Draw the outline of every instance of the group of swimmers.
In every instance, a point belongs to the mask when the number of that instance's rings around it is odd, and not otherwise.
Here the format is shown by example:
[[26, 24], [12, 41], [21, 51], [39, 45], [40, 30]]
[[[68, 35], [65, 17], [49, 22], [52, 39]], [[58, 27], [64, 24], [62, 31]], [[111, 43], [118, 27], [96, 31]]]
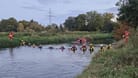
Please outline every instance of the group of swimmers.
[[113, 45], [109, 44], [105, 46], [102, 45], [100, 48], [100, 52], [105, 52], [103, 51], [108, 50], [112, 48], [112, 46]]
[[[84, 44], [83, 44], [80, 49], [84, 52], [88, 51], [87, 50], [88, 48], [89, 51], [91, 54], [94, 50], [94, 45], [93, 44], [89, 44], [89, 46], [87, 49], [87, 46]], [[101, 45], [100, 48], [100, 52], [104, 52], [107, 48], [108, 50], [112, 48], [112, 46], [113, 45], [109, 44], [105, 46]], [[74, 53], [77, 49], [77, 48], [74, 44], [71, 49]]]
[[26, 41], [22, 40], [20, 42], [21, 47], [22, 46], [26, 46], [24, 45], [30, 46], [34, 48], [37, 47], [41, 49], [42, 47], [42, 45], [40, 44], [36, 44], [32, 43], [34, 44], [28, 43]]
[[[90, 46], [86, 46], [86, 44], [82, 44], [82, 47], [81, 45], [80, 49], [82, 52], [86, 52], [88, 49], [91, 54], [94, 50], [94, 46], [91, 42], [91, 44], [88, 45]], [[23, 40], [22, 39], [20, 44], [22, 45], [26, 45], [34, 47], [32, 48], [38, 47], [38, 48], [42, 49], [42, 45], [40, 44], [36, 45], [36, 44], [27, 43]], [[105, 46], [101, 45], [100, 48], [101, 53], [102, 52], [106, 50], [104, 49], [111, 49], [111, 47], [112, 49], [111, 44]], [[71, 46], [73, 47], [69, 48], [69, 49], [75, 53], [78, 49], [76, 45], [75, 44]], [[63, 46], [62, 46], [59, 48], [57, 48], [62, 50], [62, 51], [66, 48]], [[55, 48], [51, 46], [49, 47], [47, 48], [49, 49], [53, 49]]]
[[[81, 50], [84, 52], [88, 51], [86, 50], [89, 49], [90, 53], [94, 51], [94, 45], [92, 44], [89, 45], [89, 48], [86, 48], [88, 47], [84, 44], [83, 44], [80, 49]], [[77, 48], [74, 44], [71, 48], [71, 49], [74, 53], [77, 49]]]

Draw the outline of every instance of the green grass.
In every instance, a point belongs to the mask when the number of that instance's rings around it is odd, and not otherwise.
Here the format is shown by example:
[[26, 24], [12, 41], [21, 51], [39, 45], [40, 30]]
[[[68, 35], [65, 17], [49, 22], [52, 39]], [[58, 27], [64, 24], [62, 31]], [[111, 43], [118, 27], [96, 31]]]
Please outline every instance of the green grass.
[[81, 75], [77, 76], [77, 78], [138, 78], [138, 46], [135, 45], [138, 45], [138, 40], [137, 42], [138, 36], [133, 35], [132, 37], [131, 35], [131, 39], [130, 39], [128, 44], [125, 44], [125, 46], [121, 48], [117, 49], [108, 50], [103, 53], [101, 53], [101, 52], [96, 55], [93, 59], [88, 67], [83, 71]]
[[103, 42], [107, 43], [108, 42], [109, 44], [109, 41], [106, 41], [106, 39], [112, 39], [112, 35], [107, 33], [103, 33], [87, 32], [73, 32], [57, 33], [35, 33], [37, 32], [33, 33], [22, 33], [24, 32], [20, 33], [18, 32], [17, 34], [16, 32], [13, 40], [9, 40], [8, 37], [8, 32], [1, 32], [0, 35], [0, 48], [12, 47], [19, 46], [21, 41], [22, 40], [23, 40], [27, 43], [36, 44], [53, 44], [64, 43], [68, 43], [73, 41], [80, 37], [86, 37], [91, 38], [93, 43], [105, 43]]

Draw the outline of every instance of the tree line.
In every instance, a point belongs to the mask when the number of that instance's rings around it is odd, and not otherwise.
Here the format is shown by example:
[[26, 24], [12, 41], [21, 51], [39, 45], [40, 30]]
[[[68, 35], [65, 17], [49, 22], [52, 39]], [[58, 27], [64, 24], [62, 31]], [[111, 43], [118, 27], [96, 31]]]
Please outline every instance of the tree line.
[[[91, 11], [84, 14], [79, 14], [79, 15], [75, 17], [71, 17], [71, 16], [66, 19], [64, 23], [64, 27], [63, 25], [52, 24], [47, 26], [44, 26], [33, 20], [27, 21], [26, 20], [18, 21], [15, 18], [3, 19], [0, 21], [0, 32], [7, 32], [11, 31], [20, 32], [38, 32], [42, 31], [57, 32], [69, 30], [70, 31], [98, 31], [107, 32], [111, 32], [115, 29], [120, 29], [119, 31], [125, 30], [124, 28], [128, 29], [128, 27], [124, 27], [123, 25], [128, 26], [135, 29], [136, 30], [138, 26], [138, 21], [137, 23], [138, 17], [138, 0], [121, 0], [115, 5], [117, 5], [119, 9], [118, 8], [119, 12], [118, 15], [118, 19], [117, 23], [110, 20], [115, 16], [111, 13], [104, 13], [102, 14], [95, 11]], [[120, 27], [119, 25], [120, 23]]]
[[40, 24], [37, 22], [32, 20], [28, 21], [24, 20], [20, 21], [18, 21], [14, 18], [12, 17], [8, 19], [2, 19], [0, 22], [0, 32], [7, 32], [11, 31], [18, 32], [37, 32], [45, 30], [45, 27]]
[[68, 17], [65, 21], [63, 26], [62, 24], [58, 26], [58, 25], [53, 23], [53, 24], [45, 26], [44, 26], [33, 20], [27, 21], [26, 20], [18, 21], [14, 18], [12, 17], [8, 19], [2, 19], [0, 22], [0, 32], [7, 32], [11, 31], [18, 32], [39, 32], [43, 31], [54, 32], [63, 32], [67, 30], [72, 31], [99, 31], [108, 32], [112, 32], [114, 28], [115, 25], [116, 27], [116, 23], [110, 20], [114, 17], [112, 13], [107, 13], [101, 14], [95, 11], [90, 11], [92, 12], [88, 12], [85, 14], [80, 14], [76, 17]]
[[102, 14], [95, 11], [91, 11], [84, 14], [79, 14], [78, 16], [74, 17], [69, 17], [65, 20], [64, 24], [65, 28], [71, 31], [95, 31], [110, 32], [114, 31], [115, 32], [121, 31], [122, 33], [120, 33], [122, 36], [124, 30], [128, 30], [130, 28], [128, 27], [133, 28], [136, 30], [137, 30], [138, 26], [138, 21], [137, 23], [138, 17], [138, 0], [119, 0], [116, 4], [117, 7], [118, 5], [118, 9], [119, 13], [116, 15], [118, 15], [117, 22], [114, 22], [110, 20], [115, 17], [114, 16], [112, 13], [104, 13]]
[[12, 17], [8, 19], [2, 19], [0, 22], [0, 32], [8, 32], [12, 31], [17, 32], [40, 32], [44, 31], [55, 32], [59, 32], [64, 31], [64, 27], [62, 25], [58, 26], [57, 24], [53, 24], [46, 26], [42, 25], [37, 22], [33, 20], [28, 21], [24, 20], [18, 21], [14, 18]]
[[66, 28], [71, 31], [99, 31], [108, 32], [112, 32], [117, 23], [110, 20], [115, 17], [114, 16], [112, 13], [106, 13], [102, 14], [95, 11], [89, 11], [91, 12], [87, 12], [86, 14], [80, 14], [76, 17], [69, 17], [66, 19], [64, 24], [65, 28]]

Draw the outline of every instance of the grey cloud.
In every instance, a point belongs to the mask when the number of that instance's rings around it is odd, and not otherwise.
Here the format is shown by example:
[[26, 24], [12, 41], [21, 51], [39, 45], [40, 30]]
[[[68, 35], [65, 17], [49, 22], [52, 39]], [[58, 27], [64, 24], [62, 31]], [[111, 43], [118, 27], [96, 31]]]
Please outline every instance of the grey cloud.
[[40, 8], [42, 7], [32, 6], [22, 6], [22, 8], [31, 10], [42, 11], [47, 11], [43, 9]]
[[56, 0], [39, 0], [37, 1], [41, 4], [47, 4], [56, 3], [58, 1]]
[[60, 3], [67, 4], [71, 4], [72, 2], [72, 0], [39, 0], [37, 1], [41, 4], [49, 5], [47, 4], [55, 4]]

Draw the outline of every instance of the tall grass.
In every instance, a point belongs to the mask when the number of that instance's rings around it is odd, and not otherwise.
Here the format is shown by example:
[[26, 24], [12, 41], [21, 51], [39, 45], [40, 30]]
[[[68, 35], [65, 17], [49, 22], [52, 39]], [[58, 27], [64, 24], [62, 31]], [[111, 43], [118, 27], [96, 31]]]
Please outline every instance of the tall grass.
[[125, 46], [121, 48], [117, 49], [107, 50], [106, 52], [102, 53], [98, 53], [93, 59], [90, 64], [82, 73], [82, 74], [77, 77], [78, 78], [138, 78], [138, 44], [137, 42], [138, 36], [134, 35], [131, 37], [130, 38], [129, 43], [125, 44]]
[[[21, 40], [23, 40], [27, 43], [36, 44], [53, 44], [64, 43], [68, 43], [73, 41], [77, 39], [78, 38], [83, 37], [87, 37], [91, 38], [93, 43], [102, 43], [107, 39], [112, 38], [111, 34], [104, 33], [100, 33], [86, 32], [75, 32], [59, 33], [35, 33], [37, 32], [33, 33], [15, 33], [14, 38], [13, 40], [9, 40], [8, 38], [8, 34], [7, 32], [3, 33], [5, 32], [1, 33], [0, 34], [0, 48], [11, 47], [19, 46], [21, 42]], [[105, 41], [108, 42], [110, 41]]]

